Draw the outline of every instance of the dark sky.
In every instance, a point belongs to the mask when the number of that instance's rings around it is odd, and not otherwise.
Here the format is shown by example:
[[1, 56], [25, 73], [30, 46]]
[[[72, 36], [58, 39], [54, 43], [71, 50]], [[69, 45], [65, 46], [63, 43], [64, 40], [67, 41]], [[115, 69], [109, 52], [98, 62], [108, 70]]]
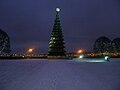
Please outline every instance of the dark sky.
[[60, 15], [63, 32], [64, 37], [65, 41], [66, 50], [69, 52], [75, 52], [77, 49], [82, 48], [88, 51], [92, 49], [94, 42], [98, 37], [102, 36], [106, 36], [110, 38], [112, 40], [117, 37], [120, 37], [120, 1], [118, 0], [0, 0], [0, 28], [8, 34], [11, 40], [11, 43], [12, 53], [25, 53], [29, 47], [35, 48], [35, 53], [47, 53], [48, 47], [48, 45], [56, 14], [55, 9], [56, 7], [60, 7], [61, 9]]

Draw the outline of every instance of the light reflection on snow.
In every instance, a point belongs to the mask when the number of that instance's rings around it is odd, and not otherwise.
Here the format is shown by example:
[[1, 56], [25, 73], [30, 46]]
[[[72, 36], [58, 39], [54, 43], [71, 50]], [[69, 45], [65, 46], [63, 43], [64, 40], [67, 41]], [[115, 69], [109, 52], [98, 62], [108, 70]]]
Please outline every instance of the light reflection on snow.
[[79, 62], [108, 62], [104, 59], [74, 59], [70, 61]]

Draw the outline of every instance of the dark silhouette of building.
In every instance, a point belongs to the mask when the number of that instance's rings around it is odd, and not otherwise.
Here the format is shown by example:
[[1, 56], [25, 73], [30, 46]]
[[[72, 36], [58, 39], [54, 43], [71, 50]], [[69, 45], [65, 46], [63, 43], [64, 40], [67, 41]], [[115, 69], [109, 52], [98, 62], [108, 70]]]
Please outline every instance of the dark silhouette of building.
[[56, 58], [54, 59], [59, 58], [57, 59], [61, 58], [59, 59], [63, 58], [66, 58], [66, 53], [65, 55], [66, 50], [65, 52], [64, 40], [61, 26], [59, 14], [60, 13], [60, 9], [58, 8], [56, 8], [56, 16], [55, 21], [52, 32], [49, 44], [48, 57], [49, 58], [53, 59]]

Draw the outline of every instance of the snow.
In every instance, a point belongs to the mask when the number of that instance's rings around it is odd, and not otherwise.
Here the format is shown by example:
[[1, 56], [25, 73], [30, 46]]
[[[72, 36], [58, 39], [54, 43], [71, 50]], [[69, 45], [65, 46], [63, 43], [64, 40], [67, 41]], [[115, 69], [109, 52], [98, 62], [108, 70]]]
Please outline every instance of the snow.
[[0, 90], [120, 90], [120, 59], [110, 59], [110, 62], [79, 62], [79, 60], [35, 60], [31, 60], [25, 59], [27, 60], [0, 60]]

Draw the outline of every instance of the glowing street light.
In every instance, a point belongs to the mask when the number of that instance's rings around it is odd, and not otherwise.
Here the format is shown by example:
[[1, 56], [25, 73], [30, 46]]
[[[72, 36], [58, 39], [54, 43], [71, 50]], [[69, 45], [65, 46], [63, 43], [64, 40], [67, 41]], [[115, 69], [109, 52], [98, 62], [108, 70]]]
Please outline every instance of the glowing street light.
[[29, 53], [33, 52], [33, 49], [31, 48], [29, 49], [28, 50]]
[[83, 50], [81, 48], [79, 51], [78, 49], [78, 54], [83, 53]]

